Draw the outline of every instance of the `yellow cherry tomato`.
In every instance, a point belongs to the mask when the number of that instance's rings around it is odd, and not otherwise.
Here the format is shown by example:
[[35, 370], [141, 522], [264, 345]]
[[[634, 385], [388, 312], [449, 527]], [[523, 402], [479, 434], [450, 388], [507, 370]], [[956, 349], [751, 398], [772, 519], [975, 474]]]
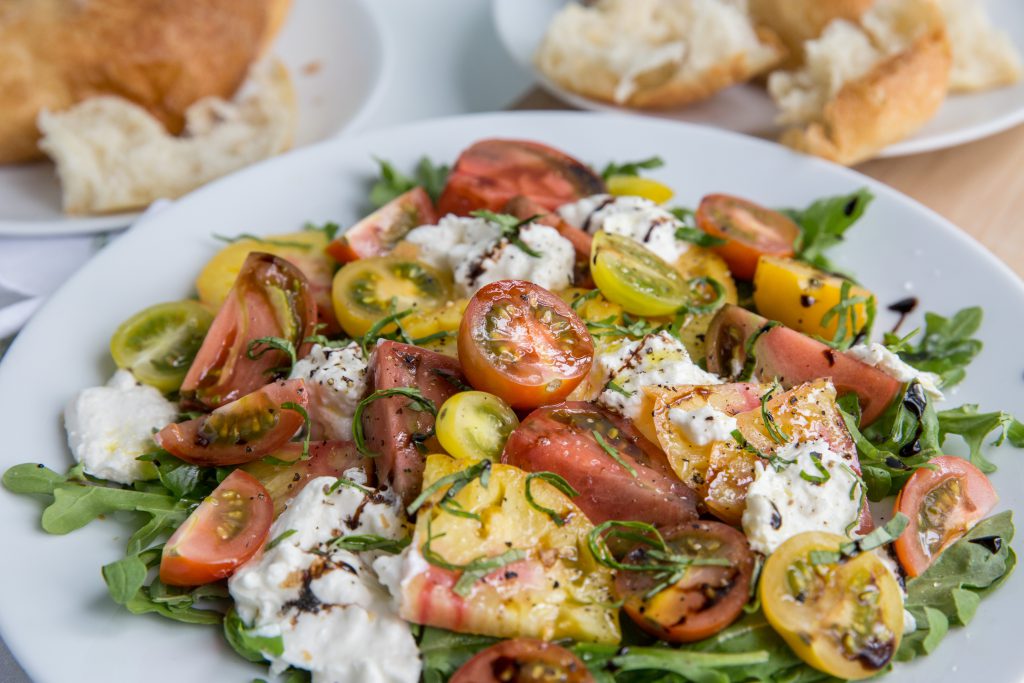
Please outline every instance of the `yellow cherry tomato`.
[[623, 310], [621, 306], [611, 302], [604, 297], [599, 290], [591, 290], [579, 288], [571, 288], [558, 293], [560, 297], [573, 308], [584, 322], [592, 323], [605, 322], [621, 323]]
[[[679, 329], [679, 337], [692, 358], [703, 358], [705, 354], [705, 335], [718, 308], [727, 303], [737, 304], [738, 296], [736, 286], [726, 263], [719, 255], [708, 249], [692, 244], [674, 264], [688, 282], [714, 280], [721, 288], [721, 297], [717, 305], [712, 310], [696, 313], [687, 313]], [[711, 294], [709, 287], [697, 287], [697, 293], [702, 292], [707, 295]]]
[[661, 316], [673, 314], [689, 301], [690, 287], [680, 272], [648, 249], [630, 238], [601, 231], [593, 237], [591, 256], [591, 273], [598, 288], [608, 300], [620, 305], [628, 313], [644, 316]]
[[[798, 656], [812, 667], [838, 678], [853, 680], [866, 678], [878, 674], [890, 663], [900, 644], [903, 630], [903, 604], [897, 580], [878, 555], [870, 551], [836, 562], [828, 562], [827, 554], [835, 552], [849, 540], [837, 534], [821, 532], [806, 532], [788, 539], [766, 561], [760, 579], [761, 600], [766, 618]], [[827, 556], [815, 555], [815, 550]]]
[[[826, 314], [840, 302], [844, 278], [824, 272], [804, 263], [777, 257], [761, 256], [754, 277], [754, 302], [760, 314], [806, 334], [831, 340], [835, 337], [839, 324], [840, 315], [832, 315], [827, 323], [823, 322]], [[856, 303], [842, 313], [845, 317], [846, 341], [851, 340], [867, 322], [867, 308], [865, 303]], [[867, 299], [872, 296], [871, 292], [851, 283], [846, 297]]]
[[618, 196], [638, 196], [652, 201], [659, 204], [665, 203], [674, 196], [673, 190], [664, 184], [652, 179], [637, 176], [623, 175], [615, 175], [607, 179], [606, 185], [610, 194]]
[[[377, 257], [357, 260], [344, 265], [333, 278], [332, 299], [336, 315], [344, 331], [352, 337], [362, 336], [386, 316], [409, 309], [426, 310], [439, 308], [451, 298], [451, 287], [449, 278], [429, 265], [416, 261], [390, 257]], [[391, 324], [381, 331], [386, 332], [395, 330]]]
[[495, 395], [480, 391], [465, 391], [451, 396], [440, 408], [436, 421], [436, 431], [439, 442], [450, 455], [461, 460], [499, 460], [506, 441], [511, 433], [519, 424], [518, 418], [510, 406], [503, 400]]
[[436, 352], [457, 357], [457, 333], [468, 302], [468, 299], [458, 299], [453, 301], [449, 301], [436, 308], [418, 309], [400, 321], [407, 335], [418, 345]]
[[110, 342], [111, 355], [119, 368], [130, 370], [137, 380], [167, 393], [179, 389], [213, 321], [213, 315], [207, 307], [196, 301], [186, 300], [151, 306], [135, 314], [118, 327]]

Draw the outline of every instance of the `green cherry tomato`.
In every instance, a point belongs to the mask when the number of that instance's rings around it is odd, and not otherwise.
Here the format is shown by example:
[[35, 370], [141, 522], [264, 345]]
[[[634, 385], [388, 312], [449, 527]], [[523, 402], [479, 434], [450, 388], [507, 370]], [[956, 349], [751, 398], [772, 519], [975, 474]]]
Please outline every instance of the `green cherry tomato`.
[[686, 304], [689, 298], [689, 286], [683, 276], [671, 265], [632, 239], [601, 231], [594, 236], [591, 254], [591, 272], [596, 285], [608, 300], [618, 304], [627, 312], [635, 315], [650, 316], [670, 315]]

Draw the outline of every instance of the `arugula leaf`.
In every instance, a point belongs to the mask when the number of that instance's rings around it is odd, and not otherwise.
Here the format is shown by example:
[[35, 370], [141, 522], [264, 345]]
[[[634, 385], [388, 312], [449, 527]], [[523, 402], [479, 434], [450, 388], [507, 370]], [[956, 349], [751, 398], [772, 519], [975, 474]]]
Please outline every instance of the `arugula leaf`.
[[54, 502], [43, 511], [42, 526], [47, 533], [62, 535], [83, 527], [98, 516], [118, 511], [136, 511], [154, 514], [168, 514], [177, 518], [179, 525], [187, 516], [189, 505], [171, 496], [103, 486], [63, 483], [53, 490]]
[[[996, 588], [1012, 571], [1016, 563], [1016, 556], [1010, 546], [1014, 531], [1011, 512], [1007, 511], [984, 520], [962, 538], [941, 554], [932, 566], [919, 576], [908, 581], [906, 606], [917, 622], [917, 630], [905, 637], [896, 655], [897, 661], [906, 661], [932, 652], [945, 635], [950, 625], [966, 626], [975, 615], [980, 599]], [[997, 549], [993, 543], [977, 543], [976, 541], [1000, 538]]]
[[422, 186], [435, 203], [443, 190], [451, 167], [444, 165], [435, 165], [429, 158], [424, 156], [419, 161], [412, 177], [406, 175], [398, 171], [390, 162], [380, 159], [376, 159], [380, 170], [380, 176], [374, 183], [370, 192], [370, 202], [376, 208], [383, 206], [392, 200], [417, 186]]
[[978, 413], [979, 406], [975, 404], [966, 404], [957, 408], [938, 412], [939, 439], [942, 443], [949, 434], [961, 436], [968, 446], [970, 461], [985, 473], [992, 473], [996, 468], [982, 453], [983, 442], [994, 430], [999, 432], [991, 445], [1000, 446], [1007, 437], [1016, 448], [1024, 448], [1024, 425], [1007, 412]]
[[674, 207], [668, 209], [683, 225], [677, 228], [675, 234], [676, 239], [687, 241], [706, 248], [723, 245], [727, 241], [704, 232], [697, 224], [694, 211], [688, 208], [680, 207]]
[[149, 585], [145, 585], [145, 580], [149, 572], [160, 564], [161, 548], [156, 547], [136, 554], [130, 554], [126, 557], [103, 567], [102, 574], [111, 596], [118, 604], [122, 604], [133, 614], [155, 613], [176, 621], [195, 624], [219, 624], [224, 616], [217, 610], [196, 608], [196, 603], [211, 598], [225, 598], [227, 594], [223, 587], [216, 584], [190, 589], [166, 586], [156, 577]]
[[340, 230], [340, 224], [331, 221], [318, 225], [309, 221], [303, 227], [304, 230], [309, 231], [318, 231], [324, 233], [328, 242], [330, 242], [334, 240]]
[[862, 215], [873, 199], [873, 195], [865, 187], [851, 194], [822, 198], [803, 209], [783, 209], [782, 212], [794, 220], [801, 230], [795, 244], [796, 258], [823, 270], [836, 271], [835, 265], [824, 255], [826, 251], [842, 241], [845, 233]]
[[966, 368], [982, 348], [982, 341], [973, 338], [983, 321], [983, 310], [979, 307], [968, 307], [947, 318], [933, 312], [925, 313], [926, 324], [924, 334], [916, 348], [911, 346], [907, 338], [900, 338], [890, 333], [885, 334], [884, 343], [897, 348], [900, 358], [917, 369], [937, 374], [940, 378], [942, 388], [951, 387], [962, 381], [966, 375]]
[[125, 605], [133, 598], [143, 586], [148, 574], [148, 567], [139, 555], [130, 555], [122, 559], [102, 567], [101, 572], [113, 600], [118, 604]]
[[23, 463], [12, 467], [5, 471], [2, 480], [3, 486], [13, 493], [26, 494], [37, 494], [52, 495], [57, 486], [64, 483], [68, 480], [68, 476], [59, 474], [47, 468], [43, 464]]
[[223, 626], [225, 638], [234, 650], [241, 656], [250, 662], [259, 663], [267, 660], [263, 653], [267, 653], [275, 657], [279, 657], [283, 654], [284, 648], [281, 636], [273, 637], [253, 636], [232, 607], [224, 617]]
[[[597, 675], [623, 672], [648, 671], [677, 674], [687, 681], [729, 681], [729, 677], [719, 670], [724, 668], [739, 667], [744, 671], [749, 667], [766, 663], [770, 660], [770, 653], [764, 650], [730, 653], [715, 653], [655, 646], [648, 647], [632, 646], [624, 648], [614, 645], [579, 643], [572, 650]], [[613, 680], [618, 677], [605, 676]]]
[[658, 156], [654, 156], [640, 160], [621, 163], [609, 162], [601, 172], [602, 179], [606, 180], [613, 176], [638, 176], [642, 170], [651, 170], [664, 166], [664, 161]]
[[496, 643], [498, 639], [492, 637], [457, 633], [437, 628], [427, 626], [421, 628], [418, 644], [423, 664], [422, 679], [424, 683], [444, 683], [460, 667], [478, 652]]

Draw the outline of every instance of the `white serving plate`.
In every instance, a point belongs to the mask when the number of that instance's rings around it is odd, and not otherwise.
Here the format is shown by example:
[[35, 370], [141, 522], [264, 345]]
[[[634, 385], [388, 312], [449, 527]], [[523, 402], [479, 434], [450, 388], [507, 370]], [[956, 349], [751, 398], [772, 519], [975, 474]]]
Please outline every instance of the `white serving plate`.
[[[590, 99], [567, 90], [544, 76], [534, 65], [533, 57], [551, 17], [565, 4], [567, 0], [492, 0], [492, 9], [497, 31], [510, 55], [524, 68], [530, 71], [542, 87], [569, 104], [582, 109], [607, 112], [631, 113], [716, 127], [761, 137], [777, 137], [779, 130], [774, 121], [777, 110], [764, 88], [754, 84], [742, 84], [724, 90], [707, 100], [676, 109], [658, 110], [636, 110]], [[936, 116], [914, 135], [882, 150], [877, 157], [895, 157], [937, 150], [977, 140], [1003, 131], [1024, 121], [1024, 80], [1012, 86], [983, 93], [951, 95], [944, 103]], [[1017, 0], [978, 0], [985, 2], [995, 23], [1009, 34], [1019, 50], [1024, 51], [1024, 4]]]
[[[152, 303], [190, 296], [194, 276], [220, 245], [210, 234], [276, 233], [297, 229], [307, 221], [335, 220], [348, 225], [360, 215], [377, 155], [410, 169], [423, 154], [448, 162], [472, 141], [493, 136], [534, 139], [552, 144], [594, 164], [660, 154], [667, 163], [655, 176], [678, 190], [680, 204], [693, 205], [705, 194], [723, 190], [774, 206], [802, 206], [817, 198], [867, 186], [877, 195], [874, 204], [835, 255], [838, 265], [851, 269], [886, 304], [913, 294], [921, 298], [921, 309], [949, 313], [967, 305], [992, 303], [980, 334], [986, 346], [952, 400], [978, 402], [984, 410], [1004, 409], [1024, 413], [1024, 389], [1019, 320], [1024, 311], [1024, 286], [1002, 263], [944, 219], [884, 185], [846, 169], [757, 140], [717, 130], [647, 118], [573, 113], [526, 113], [520, 112], [439, 119], [338, 139], [265, 162], [207, 186], [135, 226], [86, 265], [56, 293], [17, 338], [0, 365], [0, 431], [4, 436], [0, 468], [34, 460], [61, 471], [71, 464], [61, 424], [62, 407], [78, 390], [103, 383], [114, 370], [107, 349], [110, 334], [123, 319]], [[127, 530], [113, 521], [97, 522], [66, 537], [49, 537], [39, 529], [40, 502], [0, 490], [0, 545], [7, 559], [0, 587], [0, 633], [31, 678], [39, 683], [105, 680], [175, 683], [182, 681], [248, 681], [265, 671], [234, 656], [214, 628], [182, 625], [154, 616], [133, 616], [109, 600], [99, 567], [122, 556]], [[969, 630], [954, 629], [934, 655], [897, 668], [886, 680], [895, 683], [984, 680], [988, 683], [1019, 683], [1024, 677], [1024, 654], [1013, 628], [1024, 600], [1024, 580], [1014, 576], [984, 603]], [[1001, 468], [993, 477], [1003, 508], [1024, 509], [1024, 457], [1008, 451], [991, 455]], [[896, 318], [882, 308], [879, 324], [886, 329]], [[903, 329], [910, 329], [921, 321], [920, 310]]]

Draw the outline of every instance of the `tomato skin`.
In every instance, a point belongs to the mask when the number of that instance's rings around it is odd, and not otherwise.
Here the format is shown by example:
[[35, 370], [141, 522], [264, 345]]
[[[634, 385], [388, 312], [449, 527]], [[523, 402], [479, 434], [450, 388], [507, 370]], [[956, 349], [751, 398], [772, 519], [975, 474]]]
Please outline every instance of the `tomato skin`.
[[[993, 509], [999, 498], [987, 477], [970, 462], [956, 456], [939, 456], [928, 461], [937, 469], [917, 469], [902, 488], [895, 502], [894, 511], [903, 513], [910, 519], [907, 527], [893, 545], [900, 563], [910, 577], [920, 576], [944, 550], [964, 535]], [[942, 534], [939, 539], [927, 539], [928, 532], [921, 528], [921, 521], [936, 521], [925, 518], [936, 508], [933, 496], [944, 494], [953, 498], [954, 509], [944, 511]], [[934, 541], [926, 547], [926, 540]]]
[[557, 681], [561, 683], [593, 683], [593, 678], [582, 661], [568, 650], [558, 645], [541, 640], [529, 638], [517, 638], [497, 643], [479, 652], [459, 668], [448, 683], [544, 683]]
[[[172, 535], [164, 547], [160, 567], [160, 579], [164, 584], [178, 586], [192, 586], [205, 584], [230, 576], [236, 568], [250, 559], [262, 546], [266, 539], [272, 523], [274, 507], [270, 496], [261, 483], [243, 470], [234, 470]], [[232, 514], [241, 510], [242, 527], [237, 529], [239, 518]], [[224, 528], [234, 531], [229, 538], [224, 538]]]
[[[581, 494], [572, 500], [595, 525], [610, 520], [637, 520], [668, 528], [696, 519], [696, 494], [676, 478], [663, 452], [634, 428], [630, 422], [594, 404], [583, 402], [568, 402], [539, 408], [528, 415], [507, 440], [501, 461], [530, 472], [549, 471], [560, 475]], [[593, 433], [600, 432], [606, 444], [615, 450], [619, 458], [637, 472], [635, 478], [601, 446]]]
[[486, 459], [493, 461], [498, 460], [509, 435], [520, 423], [509, 405], [496, 396], [480, 391], [466, 391], [455, 394], [439, 408], [436, 424], [437, 437], [441, 445], [448, 454], [460, 460], [471, 461]]
[[[862, 425], [869, 425], [882, 415], [887, 407], [900, 395], [902, 386], [899, 381], [879, 370], [785, 326], [776, 326], [759, 335], [753, 347], [755, 362], [753, 376], [767, 378], [777, 377], [786, 389], [817, 378], [831, 378], [840, 396], [854, 392], [858, 397], [862, 412]], [[707, 348], [706, 362], [709, 371], [725, 376], [731, 375], [734, 359], [741, 365], [746, 361], [745, 345], [750, 336], [758, 333], [769, 323], [768, 319], [729, 303], [719, 310], [709, 327], [706, 338]]]
[[441, 216], [451, 213], [464, 216], [475, 210], [500, 211], [509, 200], [518, 195], [526, 196], [550, 212], [561, 205], [590, 195], [604, 193], [605, 185], [599, 176], [585, 164], [560, 151], [536, 142], [504, 139], [486, 139], [475, 143], [461, 153], [438, 202], [438, 212]]
[[628, 313], [649, 317], [668, 316], [679, 310], [689, 300], [689, 288], [681, 273], [669, 263], [632, 239], [621, 235], [600, 231], [593, 239], [591, 259], [591, 271], [595, 282], [605, 298], [620, 305]]
[[[525, 409], [560, 402], [588, 375], [593, 361], [593, 341], [585, 325], [573, 309], [555, 294], [532, 283], [518, 280], [503, 280], [486, 285], [471, 298], [460, 326], [458, 338], [459, 355], [465, 374], [474, 388], [497, 395], [514, 408]], [[563, 329], [554, 330], [555, 324]]]
[[[284, 446], [303, 427], [304, 419], [299, 411], [280, 407], [286, 403], [294, 403], [305, 409], [308, 405], [308, 396], [302, 379], [277, 382], [266, 386], [210, 413], [185, 422], [168, 425], [154, 436], [157, 444], [180, 459], [201, 466], [221, 466], [247, 463], [262, 457]], [[254, 424], [258, 425], [255, 434], [244, 430]]]
[[254, 359], [248, 356], [249, 344], [254, 340], [265, 337], [281, 337], [293, 343], [300, 358], [307, 354], [311, 344], [304, 341], [314, 333], [317, 320], [316, 302], [306, 278], [298, 268], [280, 257], [260, 252], [252, 252], [247, 258], [227, 298], [221, 307], [181, 386], [182, 401], [185, 406], [203, 409], [214, 409], [255, 391], [267, 383], [269, 370], [285, 364], [289, 358], [284, 352], [273, 349], [254, 348]]
[[[669, 547], [679, 547], [687, 554], [702, 557], [724, 558], [731, 563], [729, 567], [709, 566], [692, 566], [680, 581], [648, 599], [643, 596], [657, 584], [650, 574], [626, 571], [619, 572], [616, 577], [616, 589], [627, 613], [640, 628], [658, 638], [669, 642], [686, 643], [704, 639], [725, 628], [740, 616], [749, 597], [754, 568], [754, 556], [744, 535], [732, 527], [718, 522], [696, 521], [662, 532]], [[622, 561], [628, 564], [643, 564], [646, 546], [638, 546], [627, 553]]]
[[348, 469], [361, 468], [366, 473], [368, 480], [372, 481], [372, 460], [360, 456], [351, 442], [335, 441], [310, 442], [308, 460], [301, 460], [303, 444], [298, 442], [290, 442], [272, 452], [273, 458], [289, 464], [271, 463], [261, 459], [242, 465], [241, 469], [254, 477], [265, 487], [273, 502], [275, 519], [283, 511], [287, 503], [299, 493], [309, 481], [322, 476], [341, 477]]
[[437, 223], [438, 215], [429, 196], [422, 187], [416, 187], [392, 200], [337, 236], [326, 247], [326, 252], [342, 264], [364, 258], [388, 255], [393, 248], [411, 229], [423, 225], [431, 225]]
[[759, 256], [764, 255], [788, 258], [793, 256], [795, 241], [800, 233], [800, 228], [787, 216], [742, 198], [723, 194], [712, 194], [703, 198], [696, 212], [696, 220], [700, 228], [712, 236], [727, 240], [726, 244], [714, 247], [715, 251], [725, 259], [735, 277], [747, 280], [753, 279]]

